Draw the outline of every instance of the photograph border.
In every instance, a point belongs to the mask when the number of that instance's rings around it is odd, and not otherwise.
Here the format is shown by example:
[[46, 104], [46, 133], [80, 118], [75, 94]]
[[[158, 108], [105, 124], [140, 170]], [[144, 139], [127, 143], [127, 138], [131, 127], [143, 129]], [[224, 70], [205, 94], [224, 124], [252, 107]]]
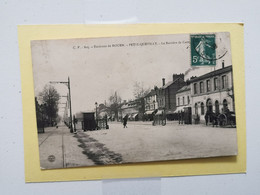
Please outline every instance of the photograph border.
[[[245, 96], [244, 52], [243, 24], [208, 24], [138, 24], [104, 25], [37, 25], [19, 26], [18, 31], [20, 55], [22, 90], [24, 141], [25, 175], [25, 182], [32, 182], [62, 181], [81, 180], [90, 180], [101, 179], [124, 178], [151, 177], [182, 176], [187, 175], [221, 174], [232, 173], [242, 173], [246, 171], [246, 141]], [[73, 168], [49, 170], [41, 170], [40, 165], [38, 145], [34, 97], [31, 51], [30, 44], [31, 40], [65, 39], [78, 38], [110, 37], [121, 36], [154, 35], [189, 33], [221, 32], [230, 32], [231, 38], [231, 45], [234, 82], [235, 101], [237, 117], [237, 127], [238, 155], [231, 157], [221, 157], [201, 159], [178, 160], [161, 162], [137, 163], [133, 164], [111, 165], [93, 167]]]

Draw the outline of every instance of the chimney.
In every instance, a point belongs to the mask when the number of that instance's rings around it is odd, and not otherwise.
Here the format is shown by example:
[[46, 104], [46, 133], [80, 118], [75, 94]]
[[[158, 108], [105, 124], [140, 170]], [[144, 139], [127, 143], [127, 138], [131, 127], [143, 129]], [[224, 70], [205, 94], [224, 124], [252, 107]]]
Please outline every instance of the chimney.
[[179, 78], [182, 78], [184, 81], [184, 74], [173, 74], [173, 81], [174, 81]]
[[162, 78], [162, 86], [166, 85], [165, 84], [165, 78]]
[[224, 68], [225, 67], [224, 60], [222, 62], [222, 68]]

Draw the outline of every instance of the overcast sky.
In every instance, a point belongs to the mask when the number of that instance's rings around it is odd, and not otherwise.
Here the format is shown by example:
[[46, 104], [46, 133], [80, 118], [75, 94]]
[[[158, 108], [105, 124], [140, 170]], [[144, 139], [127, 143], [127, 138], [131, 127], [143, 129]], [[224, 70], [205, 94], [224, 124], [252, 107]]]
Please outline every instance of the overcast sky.
[[[35, 94], [37, 96], [44, 86], [51, 81], [67, 81], [69, 75], [71, 82], [72, 106], [73, 113], [89, 110], [95, 109], [95, 102], [102, 103], [115, 91], [125, 100], [133, 99], [133, 86], [135, 81], [142, 82], [146, 88], [152, 88], [155, 86], [162, 87], [162, 78], [166, 78], [166, 83], [172, 80], [172, 74], [180, 73], [184, 73], [191, 68], [189, 40], [190, 36], [186, 34], [184, 35], [170, 35], [148, 36], [119, 37], [109, 38], [70, 39], [66, 40], [54, 40], [32, 41], [31, 45], [32, 49], [32, 56], [34, 80]], [[226, 65], [231, 65], [231, 57], [229, 35], [228, 33], [220, 33], [216, 35], [217, 54], [227, 50], [226, 56], [217, 61], [216, 69], [220, 67], [223, 59]], [[187, 78], [193, 75], [200, 75], [208, 72], [214, 68], [202, 67], [189, 72], [186, 76]], [[66, 95], [68, 90], [66, 86], [61, 84], [56, 84], [55, 87], [61, 95]], [[62, 98], [60, 102], [65, 102], [66, 98]]]

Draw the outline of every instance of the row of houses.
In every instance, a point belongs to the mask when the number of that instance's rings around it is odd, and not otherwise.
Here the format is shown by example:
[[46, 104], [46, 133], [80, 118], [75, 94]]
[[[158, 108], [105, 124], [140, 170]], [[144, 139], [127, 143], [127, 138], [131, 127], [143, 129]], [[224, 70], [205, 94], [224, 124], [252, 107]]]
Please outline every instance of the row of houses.
[[[199, 117], [203, 122], [207, 110], [212, 112], [219, 113], [228, 108], [231, 112], [235, 110], [234, 103], [232, 65], [225, 67], [223, 63], [221, 68], [197, 77], [193, 77], [185, 81], [184, 78], [184, 74], [173, 74], [172, 80], [166, 83], [165, 79], [162, 78], [162, 87], [155, 87], [147, 94], [141, 98], [129, 101], [125, 101], [119, 105], [118, 111], [119, 112], [113, 115], [117, 115], [120, 120], [126, 115], [129, 117], [129, 120], [153, 120], [154, 115], [166, 115], [167, 120], [178, 120], [179, 113], [188, 112], [189, 118]], [[110, 117], [113, 118], [112, 114]]]

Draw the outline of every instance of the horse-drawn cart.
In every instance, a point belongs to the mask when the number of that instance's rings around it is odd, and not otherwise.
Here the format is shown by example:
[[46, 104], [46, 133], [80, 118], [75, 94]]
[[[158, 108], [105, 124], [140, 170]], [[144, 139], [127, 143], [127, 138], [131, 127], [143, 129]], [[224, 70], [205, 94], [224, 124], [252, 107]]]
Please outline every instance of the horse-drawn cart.
[[228, 112], [230, 113], [225, 113], [221, 114], [218, 116], [218, 120], [219, 126], [223, 127], [228, 126], [235, 127], [236, 125], [236, 121], [235, 112]]
[[207, 111], [205, 115], [205, 119], [206, 125], [210, 124], [210, 122], [213, 126], [228, 127], [236, 127], [236, 121], [235, 112], [228, 111], [220, 114], [212, 112]]

